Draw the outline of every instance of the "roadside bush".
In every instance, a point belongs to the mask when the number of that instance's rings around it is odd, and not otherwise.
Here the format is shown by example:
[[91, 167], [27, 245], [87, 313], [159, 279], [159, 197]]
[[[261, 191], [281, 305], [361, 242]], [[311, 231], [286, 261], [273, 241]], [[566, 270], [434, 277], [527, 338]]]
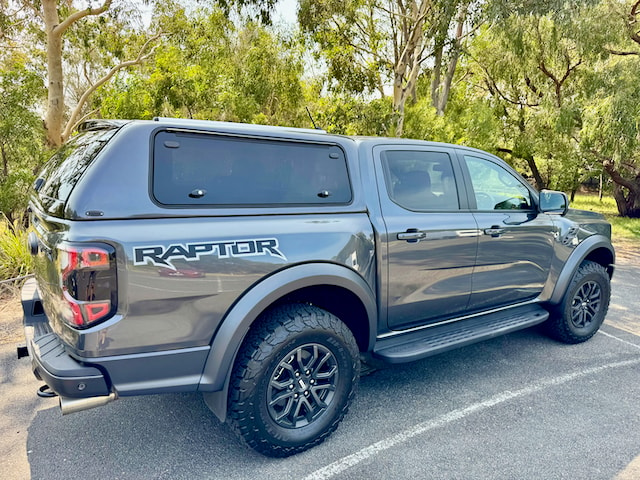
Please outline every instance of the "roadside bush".
[[8, 279], [26, 275], [32, 272], [33, 266], [33, 260], [28, 250], [27, 243], [27, 232], [22, 225], [21, 218], [12, 223], [8, 222], [4, 215], [0, 220], [0, 280]]

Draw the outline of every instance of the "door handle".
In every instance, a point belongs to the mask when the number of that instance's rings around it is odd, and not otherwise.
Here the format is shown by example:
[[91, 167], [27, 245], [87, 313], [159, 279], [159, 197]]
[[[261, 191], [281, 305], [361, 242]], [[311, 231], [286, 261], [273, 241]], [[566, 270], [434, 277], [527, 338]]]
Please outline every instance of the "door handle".
[[416, 243], [420, 240], [426, 238], [427, 234], [418, 230], [419, 229], [411, 228], [405, 232], [397, 234], [397, 239], [406, 241], [410, 243]]
[[484, 233], [494, 238], [498, 237], [504, 233], [504, 229], [497, 225], [493, 225], [492, 227], [485, 229], [484, 228]]

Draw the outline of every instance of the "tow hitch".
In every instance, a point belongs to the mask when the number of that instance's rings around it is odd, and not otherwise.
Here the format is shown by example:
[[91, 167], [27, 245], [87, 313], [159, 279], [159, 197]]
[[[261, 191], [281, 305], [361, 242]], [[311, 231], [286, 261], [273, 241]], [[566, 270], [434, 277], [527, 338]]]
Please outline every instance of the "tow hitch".
[[59, 396], [56, 393], [50, 389], [49, 385], [45, 384], [38, 388], [37, 395], [42, 398], [51, 398]]

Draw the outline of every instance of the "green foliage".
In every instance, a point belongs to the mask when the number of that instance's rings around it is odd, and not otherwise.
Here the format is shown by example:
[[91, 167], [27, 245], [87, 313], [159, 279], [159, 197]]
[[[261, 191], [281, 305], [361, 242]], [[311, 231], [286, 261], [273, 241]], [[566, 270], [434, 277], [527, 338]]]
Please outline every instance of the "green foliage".
[[21, 226], [21, 221], [15, 221], [11, 223], [4, 217], [0, 217], [0, 280], [10, 279], [29, 274], [33, 269], [33, 258], [28, 251], [27, 242], [27, 233]]
[[591, 100], [584, 110], [583, 145], [584, 149], [596, 149], [604, 155], [621, 159], [638, 158], [640, 154], [640, 127], [638, 119], [640, 118], [640, 93], [637, 82], [637, 73], [640, 68], [640, 62], [636, 59], [613, 59], [606, 63], [606, 68], [599, 77], [599, 88], [594, 89]]
[[393, 67], [393, 58], [389, 58], [389, 51], [385, 44], [390, 41], [391, 32], [385, 18], [386, 14], [380, 10], [380, 3], [375, 0], [301, 0], [299, 4], [298, 17], [302, 29], [312, 46], [316, 46], [315, 56], [326, 61], [328, 82], [332, 90], [345, 94], [354, 94], [370, 93], [376, 90], [383, 80], [389, 78]]
[[499, 146], [515, 164], [526, 165], [526, 173], [534, 176], [538, 185], [572, 191], [588, 176], [599, 170], [592, 158], [582, 154], [579, 146], [585, 105], [590, 99], [584, 92], [589, 82], [589, 73], [602, 54], [602, 45], [596, 45], [596, 39], [600, 42], [602, 30], [594, 21], [593, 2], [566, 2], [557, 2], [557, 8], [549, 9], [533, 1], [531, 13], [525, 15], [518, 12], [518, 7], [492, 25], [485, 27], [475, 39], [470, 50], [471, 72], [482, 80], [475, 82], [477, 95], [489, 95], [494, 106], [494, 114], [501, 122]]
[[427, 98], [422, 98], [414, 104], [407, 107], [404, 137], [466, 145], [495, 153], [499, 144], [497, 135], [501, 127], [499, 120], [494, 114], [493, 106], [487, 99], [470, 95], [462, 86], [452, 92], [448, 108], [444, 115], [440, 116]]
[[[318, 127], [336, 134], [374, 136], [386, 136], [391, 134], [394, 126], [391, 99], [380, 99], [367, 101], [346, 95], [337, 97], [315, 99], [316, 104], [311, 108], [313, 117]], [[309, 98], [309, 103], [313, 102], [313, 98]]]
[[[270, 15], [274, 1], [247, 0], [210, 3], [172, 0], [146, 3], [154, 10], [151, 25], [143, 29], [139, 5], [130, 1], [114, 2], [104, 15], [88, 17], [65, 32], [65, 91], [74, 101], [115, 63], [136, 57], [150, 32], [163, 32], [146, 64], [122, 71], [95, 93], [89, 108], [101, 117], [149, 119], [157, 115], [310, 127], [307, 107], [319, 127], [338, 134], [395, 136], [400, 117], [404, 113], [403, 136], [472, 146], [501, 155], [521, 172], [547, 187], [575, 192], [582, 181], [608, 171], [619, 208], [640, 213], [640, 90], [637, 86], [640, 55], [617, 55], [640, 52], [640, 45], [629, 36], [633, 34], [632, 0], [488, 0], [484, 2], [433, 0], [421, 26], [423, 34], [415, 86], [398, 67], [405, 34], [415, 26], [417, 3], [373, 0], [300, 0], [298, 9], [300, 31], [290, 35], [245, 19]], [[21, 3], [10, 1], [0, 15], [0, 115], [0, 209], [12, 222], [26, 205], [28, 188], [47, 153], [43, 145], [42, 110], [46, 84], [42, 73], [44, 33], [36, 18]], [[75, 7], [71, 2], [58, 3], [63, 18]], [[463, 37], [454, 37], [455, 23], [464, 17]], [[439, 94], [447, 97], [446, 109], [433, 107]], [[402, 112], [390, 92], [405, 95]], [[446, 77], [452, 81], [450, 93], [443, 93]], [[393, 90], [395, 78], [402, 88]]]
[[28, 188], [33, 181], [35, 171], [42, 163], [45, 153], [43, 145], [44, 132], [41, 119], [34, 111], [43, 95], [44, 91], [41, 78], [29, 68], [26, 58], [17, 51], [7, 56], [0, 62], [0, 211], [12, 221], [26, 208]]
[[148, 118], [158, 115], [246, 122], [296, 125], [306, 121], [302, 103], [304, 96], [301, 78], [303, 73], [302, 51], [294, 41], [279, 37], [253, 22], [238, 28], [218, 9], [200, 9], [188, 16], [183, 8], [178, 5], [163, 4], [157, 12], [154, 23], [169, 30], [169, 34], [155, 52], [154, 59], [147, 64], [141, 73], [123, 76], [103, 91], [94, 103], [104, 117], [125, 118]]

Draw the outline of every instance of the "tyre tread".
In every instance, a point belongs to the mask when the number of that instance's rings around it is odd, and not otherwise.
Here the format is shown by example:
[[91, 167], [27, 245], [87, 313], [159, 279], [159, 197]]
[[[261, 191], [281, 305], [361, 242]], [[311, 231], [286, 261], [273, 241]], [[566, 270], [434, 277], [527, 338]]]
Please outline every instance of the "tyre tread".
[[610, 291], [609, 278], [605, 268], [601, 265], [595, 262], [588, 260], [584, 260], [580, 265], [573, 277], [571, 282], [561, 302], [552, 310], [550, 318], [546, 325], [547, 334], [559, 341], [569, 344], [575, 344], [584, 342], [591, 338], [598, 330], [600, 325], [587, 335], [577, 335], [570, 327], [565, 317], [567, 308], [567, 302], [571, 302], [571, 298], [570, 292], [573, 292], [576, 285], [580, 283], [584, 277], [593, 274], [607, 278], [608, 289], [607, 294], [602, 300], [602, 308], [600, 318], [604, 319], [608, 310], [610, 297]]
[[[238, 354], [231, 378], [228, 401], [228, 424], [245, 445], [265, 455], [276, 457], [284, 457], [301, 452], [322, 443], [336, 428], [346, 414], [357, 389], [360, 366], [358, 347], [352, 333], [345, 324], [332, 314], [312, 305], [304, 304], [292, 304], [279, 307], [265, 313], [257, 325], [250, 330]], [[291, 338], [291, 334], [298, 334], [308, 329], [322, 329], [335, 333], [348, 347], [353, 366], [352, 388], [345, 403], [330, 425], [317, 437], [302, 445], [294, 446], [283, 446], [271, 443], [259, 434], [259, 423], [248, 413], [254, 411], [252, 392], [258, 387], [265, 364], [276, 349]]]

